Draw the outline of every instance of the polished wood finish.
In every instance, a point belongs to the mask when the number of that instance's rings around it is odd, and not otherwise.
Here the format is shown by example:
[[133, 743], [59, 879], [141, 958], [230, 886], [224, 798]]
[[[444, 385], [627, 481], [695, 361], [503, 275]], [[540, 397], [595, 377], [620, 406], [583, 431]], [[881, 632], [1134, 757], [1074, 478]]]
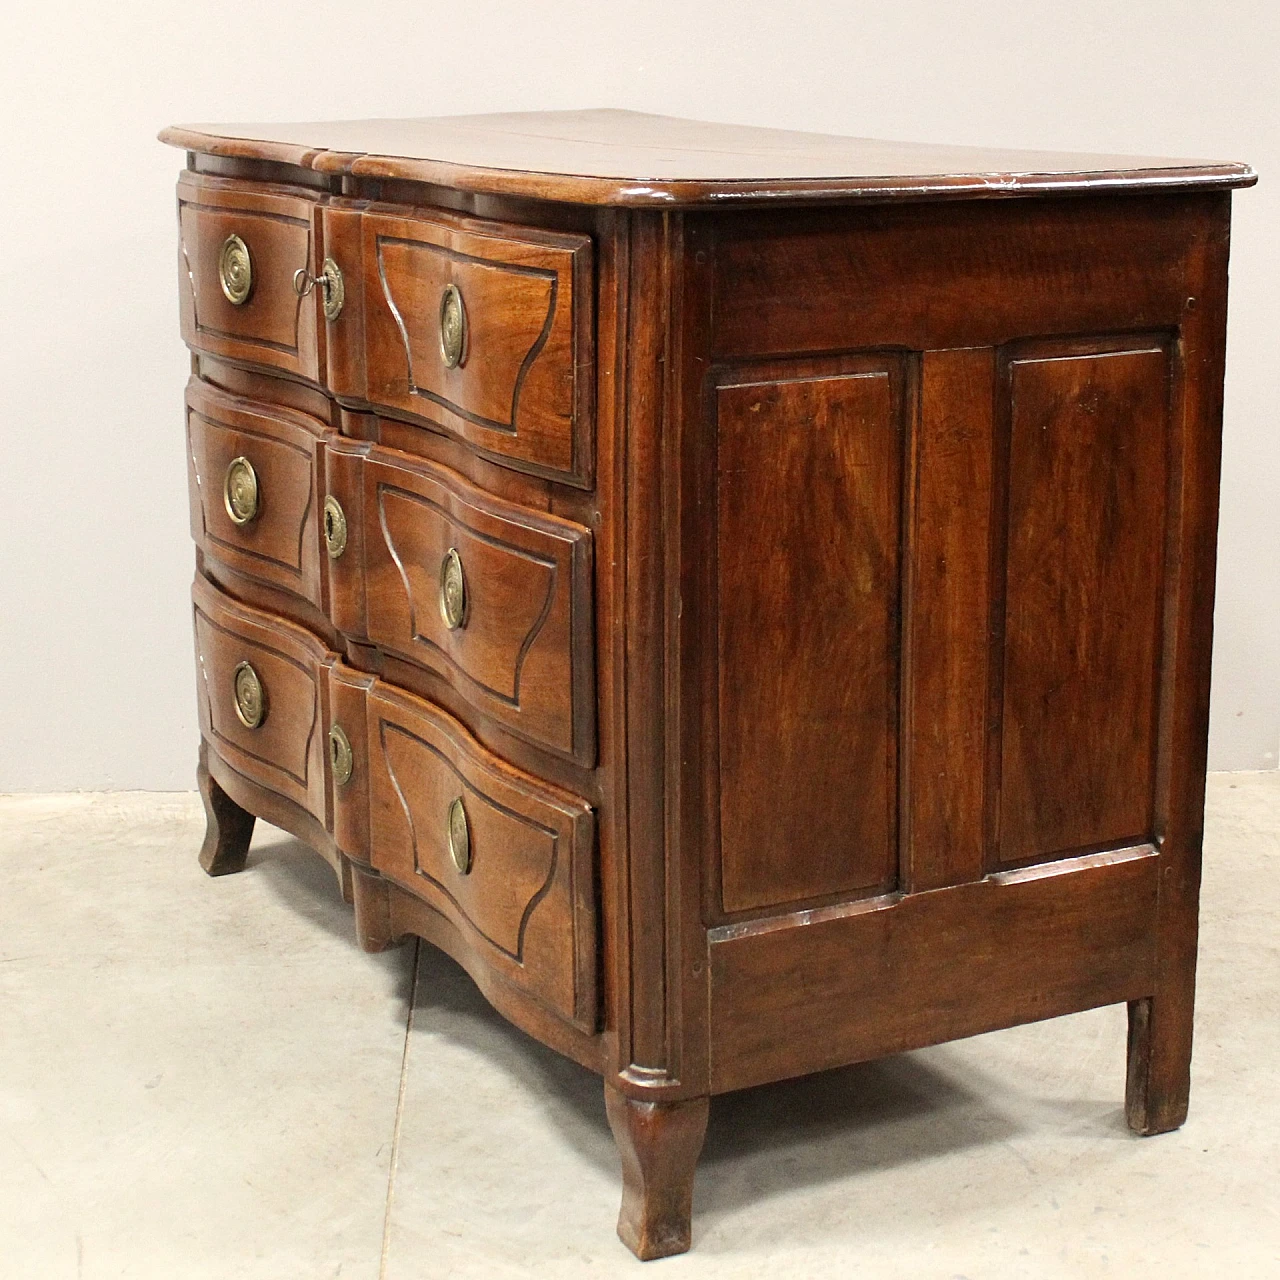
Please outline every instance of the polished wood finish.
[[1002, 873], [945, 889], [876, 899], [738, 926], [722, 926], [710, 934], [712, 1090], [718, 1092], [759, 1084], [789, 1073], [796, 1060], [814, 1071], [1099, 1005], [1124, 1001], [1150, 988], [1155, 972], [1155, 950], [1150, 924], [1157, 906], [1157, 859], [1149, 845], [1084, 857], [1072, 862]]
[[237, 805], [210, 775], [203, 748], [197, 770], [198, 785], [206, 813], [206, 834], [199, 856], [200, 865], [211, 877], [240, 872], [245, 865], [255, 823], [254, 815]]
[[[554, 1010], [584, 1030], [596, 1030], [596, 888], [593, 867], [593, 817], [588, 805], [511, 767], [475, 743], [453, 719], [427, 703], [378, 684], [367, 701], [371, 827], [378, 833], [370, 851], [373, 866], [446, 916], [508, 981], [532, 991]], [[457, 866], [451, 848], [450, 806], [457, 801], [462, 806], [468, 829], [469, 866]]]
[[[421, 417], [481, 450], [534, 471], [589, 479], [593, 385], [592, 258], [590, 238], [460, 218], [440, 211], [431, 215], [376, 206], [360, 212], [358, 233], [352, 226], [355, 215], [338, 208], [330, 216], [328, 246], [350, 273], [357, 265], [363, 290], [356, 307], [333, 322], [341, 337], [330, 363], [329, 384], [336, 394]], [[446, 362], [441, 337], [441, 302], [447, 287], [459, 290], [465, 334], [457, 365]]]
[[466, 192], [637, 207], [769, 201], [929, 198], [980, 198], [1139, 186], [1182, 189], [1252, 185], [1257, 176], [1244, 164], [892, 142], [689, 120], [632, 111], [590, 110], [319, 123], [174, 126], [160, 134], [163, 141], [205, 155], [281, 163], [314, 173], [412, 180]]
[[1008, 420], [1008, 476], [998, 828], [995, 833], [996, 861], [1009, 864], [1095, 846], [1149, 839], [1152, 831], [1156, 688], [1161, 622], [1170, 359], [1162, 345], [1144, 341], [1118, 349], [1113, 341], [1025, 350], [1009, 361], [997, 402]]
[[722, 909], [731, 913], [833, 896], [888, 890], [896, 880], [897, 646], [902, 456], [907, 412], [903, 361], [892, 357], [787, 369], [740, 369], [715, 391], [718, 604], [720, 859]]
[[[283, 407], [266, 406], [227, 395], [194, 378], [187, 391], [187, 426], [192, 535], [198, 547], [242, 573], [321, 605], [321, 565], [319, 447], [327, 432], [317, 420]], [[246, 458], [258, 477], [259, 512], [245, 524], [235, 523], [225, 506], [224, 488], [228, 468], [235, 458]]]
[[[329, 488], [348, 508], [349, 548], [330, 570], [338, 591], [357, 583], [363, 594], [363, 620], [348, 611], [343, 627], [386, 650], [428, 667], [457, 684], [474, 704], [517, 733], [590, 765], [594, 751], [594, 721], [590, 531], [579, 524], [492, 497], [449, 469], [382, 451], [372, 455], [335, 453], [330, 458]], [[449, 551], [457, 552], [466, 586], [463, 624], [450, 629], [440, 607], [441, 568]]]
[[[293, 286], [294, 272], [314, 266], [315, 196], [270, 184], [235, 183], [187, 174], [179, 181], [179, 243], [180, 313], [184, 340], [195, 350], [268, 367], [311, 379], [317, 378], [323, 357], [324, 328], [316, 296], [300, 300]], [[237, 306], [225, 297], [218, 276], [219, 251], [228, 235], [239, 235], [249, 250], [253, 282], [247, 299]]]
[[[693, 1174], [711, 1095], [1115, 1001], [1130, 1006], [1126, 1117], [1136, 1133], [1162, 1133], [1186, 1118], [1192, 1034], [1225, 335], [1230, 190], [1254, 181], [1246, 165], [967, 152], [593, 113], [165, 132], [192, 153], [180, 186], [184, 333], [195, 354], [188, 412], [207, 869], [239, 868], [254, 814], [289, 830], [330, 859], [370, 950], [417, 935], [453, 955], [505, 1018], [602, 1076], [623, 1170], [622, 1239], [643, 1258], [688, 1248]], [[250, 246], [257, 284], [241, 308], [222, 297], [216, 254], [232, 232]], [[286, 300], [282, 286], [331, 257], [344, 272], [344, 309], [326, 320], [318, 290]], [[226, 466], [249, 458], [261, 485], [259, 514], [239, 525], [221, 507]], [[235, 717], [232, 680], [245, 660], [260, 674], [268, 713], [254, 730]], [[440, 346], [441, 297], [460, 288], [467, 332], [455, 365]], [[319, 521], [327, 498], [342, 505], [348, 542], [331, 556]], [[442, 611], [442, 569], [454, 552], [452, 604]]]
[[690, 1246], [694, 1170], [705, 1137], [710, 1100], [703, 1097], [668, 1103], [635, 1100], [608, 1086], [605, 1090], [607, 1116], [618, 1147], [622, 1168], [623, 1192], [618, 1224], [618, 1236], [642, 1260], [651, 1260], [686, 1252]]

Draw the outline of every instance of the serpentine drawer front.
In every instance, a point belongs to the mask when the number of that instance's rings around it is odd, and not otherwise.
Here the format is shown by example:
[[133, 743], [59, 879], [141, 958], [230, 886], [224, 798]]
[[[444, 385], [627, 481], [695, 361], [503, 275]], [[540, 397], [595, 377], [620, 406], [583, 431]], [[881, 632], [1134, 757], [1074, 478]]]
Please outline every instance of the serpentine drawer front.
[[522, 737], [590, 765], [594, 751], [591, 532], [572, 521], [497, 498], [474, 486], [454, 470], [378, 446], [354, 446], [306, 413], [232, 396], [195, 379], [187, 389], [192, 532], [207, 561], [304, 598], [324, 611], [341, 634], [426, 667], [454, 685], [480, 711]]
[[406, 209], [352, 206], [270, 184], [185, 175], [179, 186], [183, 336], [195, 350], [281, 370], [326, 385], [346, 403], [372, 405], [425, 422], [515, 466], [582, 485], [590, 479], [593, 400], [592, 254], [590, 237]]
[[713, 1095], [1109, 1003], [1129, 1006], [1126, 1118], [1137, 1134], [1175, 1129], [1187, 1115], [1207, 729], [1231, 191], [1255, 181], [1247, 165], [883, 144], [607, 111], [450, 119], [178, 128], [161, 135], [188, 153], [179, 187], [181, 330], [193, 354], [187, 408], [202, 787], [209, 821], [200, 863], [213, 875], [243, 868], [255, 814], [292, 832], [331, 861], [368, 950], [420, 937], [452, 954], [502, 1016], [601, 1076], [624, 1179], [618, 1234], [643, 1259], [690, 1247], [693, 1175]]

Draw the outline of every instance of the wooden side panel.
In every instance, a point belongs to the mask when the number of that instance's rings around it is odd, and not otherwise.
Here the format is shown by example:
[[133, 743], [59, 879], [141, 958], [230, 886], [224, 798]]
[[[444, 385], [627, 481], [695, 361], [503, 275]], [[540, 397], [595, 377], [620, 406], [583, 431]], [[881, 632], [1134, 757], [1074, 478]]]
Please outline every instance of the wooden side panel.
[[1186, 295], [1180, 267], [1192, 237], [1207, 233], [1219, 196], [1138, 196], [865, 206], [840, 209], [762, 211], [723, 220], [717, 240], [714, 354], [731, 358], [893, 346], [921, 350], [1000, 345], [1034, 335], [1067, 335], [1149, 330], [1180, 323]]
[[[482, 748], [459, 723], [426, 702], [377, 684], [367, 699], [371, 849], [373, 865], [446, 916], [493, 969], [587, 1031], [596, 1029], [594, 815], [584, 802], [515, 769]], [[455, 864], [450, 845], [450, 813], [455, 799], [462, 802], [468, 833], [469, 866], [464, 872]]]
[[[178, 183], [180, 308], [183, 339], [193, 348], [220, 357], [278, 369], [315, 381], [320, 374], [323, 331], [316, 294], [300, 300], [293, 286], [293, 274], [300, 269], [316, 270], [313, 229], [317, 197], [303, 192], [261, 184], [185, 174]], [[230, 235], [238, 235], [249, 251], [253, 283], [246, 301], [236, 306], [225, 297], [219, 281], [218, 264], [223, 244]]]
[[1005, 385], [1010, 437], [999, 812], [999, 860], [1006, 864], [1107, 845], [1136, 843], [1152, 833], [1169, 439], [1170, 356], [1164, 345], [1148, 344], [1140, 349], [1024, 351], [1009, 362]]
[[729, 913], [887, 887], [896, 876], [897, 632], [904, 387], [900, 363], [879, 361], [834, 372], [747, 379], [720, 385], [715, 393], [719, 681], [720, 861], [723, 908]]
[[[202, 551], [241, 573], [302, 596], [319, 606], [321, 602], [320, 546], [318, 500], [320, 443], [328, 433], [321, 424], [299, 413], [246, 402], [193, 379], [187, 391], [187, 427], [192, 536]], [[259, 513], [246, 524], [235, 524], [225, 508], [224, 486], [229, 463], [239, 456], [248, 460], [258, 479]]]
[[1154, 988], [1158, 860], [1150, 846], [998, 874], [974, 883], [787, 918], [760, 926], [726, 926], [710, 934], [713, 1092], [723, 1092], [1145, 995]]
[[[479, 449], [527, 469], [584, 484], [590, 482], [593, 393], [592, 252], [589, 237], [462, 219], [445, 213], [427, 214], [375, 209], [362, 215], [364, 369], [335, 369], [335, 391], [363, 393], [371, 403], [427, 419]], [[462, 359], [450, 368], [441, 349], [441, 299], [449, 285], [460, 291], [465, 319]]]
[[904, 879], [912, 892], [980, 878], [985, 864], [985, 819], [984, 758], [987, 722], [994, 384], [997, 370], [994, 349], [980, 348], [925, 353], [922, 360], [921, 396], [914, 460], [914, 495], [907, 575], [907, 651], [904, 685]]
[[[426, 665], [454, 683], [476, 706], [522, 736], [589, 763], [594, 757], [594, 706], [592, 669], [591, 536], [587, 529], [569, 521], [494, 498], [450, 470], [428, 462], [390, 461], [383, 450], [363, 459], [363, 546], [368, 638], [386, 650]], [[450, 630], [440, 610], [441, 568], [450, 549], [457, 551], [462, 567], [466, 602], [462, 625]]]

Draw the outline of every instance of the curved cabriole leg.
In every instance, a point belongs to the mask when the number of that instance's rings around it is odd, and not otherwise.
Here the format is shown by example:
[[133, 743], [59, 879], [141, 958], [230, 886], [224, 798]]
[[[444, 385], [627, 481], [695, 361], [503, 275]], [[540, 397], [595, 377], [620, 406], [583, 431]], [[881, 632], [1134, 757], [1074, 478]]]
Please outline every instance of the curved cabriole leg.
[[642, 1261], [683, 1253], [690, 1248], [693, 1180], [696, 1164], [704, 1140], [709, 1109], [708, 1097], [672, 1102], [645, 1102], [631, 1099], [605, 1084], [606, 1111], [621, 1158], [623, 1191], [617, 1231], [621, 1239]]
[[211, 776], [202, 750], [197, 771], [198, 783], [206, 814], [206, 833], [199, 857], [200, 866], [212, 877], [241, 871], [245, 865], [255, 821], [254, 816], [235, 803]]

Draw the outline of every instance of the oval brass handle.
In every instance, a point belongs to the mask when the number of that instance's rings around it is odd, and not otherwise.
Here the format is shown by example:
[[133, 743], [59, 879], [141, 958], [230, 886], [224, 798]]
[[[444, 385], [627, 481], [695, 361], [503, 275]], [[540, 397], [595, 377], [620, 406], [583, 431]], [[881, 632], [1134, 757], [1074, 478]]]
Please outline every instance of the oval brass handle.
[[439, 321], [441, 351], [446, 368], [455, 368], [461, 363], [465, 352], [466, 332], [466, 311], [461, 293], [456, 285], [450, 284], [445, 289], [441, 297]]
[[335, 723], [331, 728], [328, 735], [329, 753], [331, 768], [334, 780], [339, 787], [349, 782], [352, 776], [354, 765], [353, 753], [349, 739], [340, 725]]
[[253, 277], [251, 256], [245, 241], [235, 233], [227, 236], [220, 249], [218, 261], [218, 275], [223, 294], [232, 305], [239, 306], [246, 302], [252, 289]]
[[345, 283], [342, 271], [333, 258], [325, 257], [320, 275], [315, 277], [304, 267], [294, 272], [293, 281], [295, 292], [301, 297], [307, 297], [317, 285], [321, 288], [323, 310], [327, 321], [334, 322], [341, 313], [345, 302]]
[[232, 682], [236, 715], [244, 727], [251, 730], [256, 729], [264, 722], [267, 712], [266, 691], [254, 667], [247, 661], [241, 661], [234, 670]]
[[245, 456], [236, 456], [228, 465], [224, 480], [224, 506], [231, 520], [238, 526], [243, 526], [253, 520], [258, 514], [260, 506], [260, 486], [256, 472], [250, 461]]
[[322, 522], [324, 540], [329, 557], [334, 560], [340, 559], [346, 549], [348, 533], [345, 513], [339, 501], [334, 496], [330, 495], [325, 498]]
[[456, 548], [450, 548], [443, 559], [440, 572], [440, 612], [448, 629], [455, 630], [463, 626], [466, 620], [467, 596], [465, 577], [461, 558]]
[[450, 856], [458, 872], [464, 876], [470, 873], [472, 858], [468, 820], [462, 799], [459, 797], [454, 799], [449, 808], [447, 837]]

